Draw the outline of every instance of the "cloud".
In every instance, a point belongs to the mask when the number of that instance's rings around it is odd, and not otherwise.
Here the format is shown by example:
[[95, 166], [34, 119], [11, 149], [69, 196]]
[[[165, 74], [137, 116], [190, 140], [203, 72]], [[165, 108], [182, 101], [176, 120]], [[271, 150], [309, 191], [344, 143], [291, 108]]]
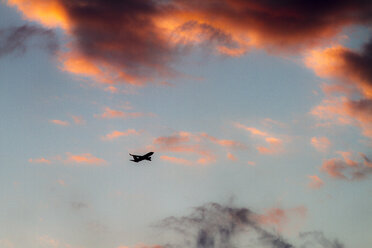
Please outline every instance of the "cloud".
[[333, 158], [325, 160], [322, 165], [320, 169], [323, 172], [327, 174], [331, 177], [335, 179], [339, 179], [344, 180], [353, 181], [365, 179], [372, 173], [372, 167], [369, 159], [365, 154], [361, 153], [359, 154], [363, 161], [364, 162], [358, 162], [350, 159], [351, 153], [349, 152], [336, 152], [343, 157], [343, 159], [337, 158]]
[[[327, 98], [323, 100], [322, 104], [314, 108], [311, 113], [321, 119], [328, 119], [335, 122], [329, 124], [342, 124], [359, 126], [362, 130], [363, 135], [372, 139], [372, 74], [370, 68], [372, 61], [372, 39], [366, 43], [361, 51], [355, 51], [338, 45], [324, 49], [315, 49], [305, 58], [305, 62], [308, 67], [313, 69], [318, 76], [332, 78], [336, 79], [333, 85], [328, 86], [323, 89], [327, 93]], [[341, 93], [343, 95], [338, 97], [332, 96], [337, 93]]]
[[[209, 203], [201, 206], [195, 207], [193, 212], [189, 215], [178, 217], [172, 216], [165, 219], [155, 226], [174, 231], [179, 235], [182, 243], [176, 244], [170, 244], [170, 247], [187, 247], [206, 248], [237, 247], [251, 246], [256, 247], [287, 248], [291, 248], [295, 247], [292, 243], [286, 240], [275, 231], [268, 231], [266, 228], [268, 223], [287, 223], [289, 219], [293, 217], [302, 219], [306, 217], [307, 209], [303, 206], [298, 207], [285, 210], [276, 208], [270, 209], [264, 214], [258, 214], [248, 208], [231, 206], [231, 204], [223, 205], [216, 203]], [[338, 241], [331, 241], [324, 236], [321, 232], [300, 233], [300, 241], [304, 243], [298, 247], [340, 248], [345, 247]], [[249, 245], [243, 242], [249, 240]], [[174, 232], [171, 236], [174, 237]]]
[[238, 160], [236, 156], [229, 152], [227, 154], [227, 158], [232, 161], [237, 161]]
[[49, 120], [50, 123], [53, 123], [57, 125], [64, 126], [68, 126], [71, 124], [67, 121], [57, 120]]
[[38, 163], [51, 164], [51, 161], [45, 158], [41, 157], [41, 158], [34, 159], [30, 158], [28, 161], [28, 162], [33, 163]]
[[[54, 32], [49, 29], [45, 29], [41, 27], [28, 25], [23, 25], [21, 26], [4, 28], [0, 29], [0, 58], [4, 56], [8, 55], [12, 53], [20, 54], [24, 54], [27, 50], [30, 45], [36, 46], [45, 49], [51, 53], [55, 53], [58, 48], [58, 44], [56, 36]], [[33, 44], [30, 42], [36, 39]]]
[[308, 187], [314, 189], [318, 189], [324, 186], [324, 183], [322, 179], [321, 179], [316, 175], [309, 175], [308, 177], [310, 180], [309, 184], [308, 182]]
[[249, 127], [239, 123], [235, 123], [235, 127], [245, 130], [249, 132], [254, 136], [261, 136], [265, 137], [269, 135], [265, 132], [259, 130], [253, 127]]
[[201, 136], [205, 138], [214, 143], [224, 147], [228, 147], [238, 149], [245, 149], [246, 147], [246, 145], [241, 143], [237, 141], [224, 139], [219, 139], [215, 137], [209, 135], [205, 133], [202, 133]]
[[136, 85], [155, 81], [164, 82], [159, 78], [167, 78], [181, 75], [172, 68], [173, 63], [192, 47], [199, 46], [205, 48], [210, 47], [219, 53], [229, 56], [241, 56], [251, 48], [261, 48], [269, 51], [294, 52], [321, 44], [339, 32], [346, 26], [356, 24], [371, 24], [371, 7], [368, 1], [318, 1], [310, 3], [306, 1], [281, 2], [270, 0], [262, 2], [238, 0], [207, 0], [202, 2], [181, 0], [159, 1], [135, 0], [124, 1], [84, 0], [69, 1], [53, 0], [47, 2], [40, 0], [8, 0], [8, 5], [15, 7], [29, 20], [37, 21], [47, 27], [62, 28], [69, 37], [69, 42], [59, 56], [64, 70], [77, 74], [91, 77], [102, 82], [110, 83], [119, 81]]
[[128, 118], [136, 118], [144, 116], [144, 113], [136, 112], [126, 112], [118, 110], [115, 110], [108, 107], [106, 107], [104, 113], [103, 113], [100, 115], [93, 115], [97, 118], [107, 118], [105, 119], [121, 118], [125, 119]]
[[298, 207], [286, 209], [276, 207], [274, 208], [267, 209], [264, 214], [257, 214], [255, 218], [261, 224], [269, 227], [273, 227], [280, 232], [286, 231], [290, 228], [294, 228], [298, 231], [301, 222], [306, 218], [307, 214], [307, 208], [304, 206], [298, 206]]
[[79, 125], [83, 125], [87, 122], [82, 118], [84, 117], [79, 116], [75, 116], [73, 115], [71, 116], [75, 124]]
[[134, 129], [129, 129], [124, 132], [118, 131], [116, 130], [102, 137], [103, 140], [111, 140], [124, 136], [134, 135], [138, 135], [139, 133]]
[[284, 151], [283, 144], [282, 140], [274, 137], [268, 137], [264, 139], [268, 144], [268, 146], [257, 146], [257, 151], [258, 149], [259, 153], [266, 155], [273, 155], [281, 153]]
[[166, 156], [162, 159], [172, 162], [180, 164], [194, 165], [197, 164], [203, 165], [212, 163], [216, 161], [216, 157], [214, 153], [210, 147], [210, 143], [217, 145], [221, 147], [232, 149], [245, 149], [246, 147], [244, 144], [237, 141], [225, 139], [219, 139], [210, 135], [206, 133], [195, 133], [180, 131], [168, 136], [162, 136], [154, 139], [151, 149], [165, 152], [180, 153], [195, 155], [197, 155], [199, 158], [192, 160], [181, 158], [172, 157]]
[[15, 247], [13, 243], [14, 242], [9, 241], [11, 240], [5, 239], [0, 239], [0, 243], [1, 247], [8, 248], [13, 248]]
[[109, 86], [104, 89], [104, 90], [113, 94], [117, 93], [120, 91], [114, 86]]
[[331, 145], [331, 143], [328, 138], [323, 136], [324, 137], [312, 137], [311, 139], [311, 143], [314, 147], [314, 148], [320, 152], [326, 152], [329, 148]]
[[89, 153], [78, 154], [76, 155], [71, 153], [67, 153], [67, 157], [65, 161], [67, 163], [78, 164], [89, 165], [102, 166], [107, 164], [108, 163], [104, 160], [100, 158], [98, 158]]
[[248, 161], [247, 164], [252, 166], [256, 166], [256, 162], [252, 161]]

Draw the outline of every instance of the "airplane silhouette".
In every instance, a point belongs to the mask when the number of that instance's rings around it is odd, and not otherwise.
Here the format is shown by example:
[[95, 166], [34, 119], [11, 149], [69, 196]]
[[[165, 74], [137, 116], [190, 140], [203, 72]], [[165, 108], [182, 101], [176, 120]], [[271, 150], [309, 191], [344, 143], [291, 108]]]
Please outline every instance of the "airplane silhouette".
[[133, 160], [129, 160], [137, 163], [143, 160], [147, 160], [151, 161], [151, 157], [154, 153], [155, 152], [150, 152], [144, 155], [136, 155], [128, 154], [133, 157]]

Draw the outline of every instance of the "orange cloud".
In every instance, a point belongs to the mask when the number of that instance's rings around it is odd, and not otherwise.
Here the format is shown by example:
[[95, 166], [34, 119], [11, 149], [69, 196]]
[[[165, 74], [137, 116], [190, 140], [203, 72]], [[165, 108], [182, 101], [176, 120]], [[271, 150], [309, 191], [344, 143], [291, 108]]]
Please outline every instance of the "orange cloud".
[[[258, 222], [264, 225], [275, 227], [281, 232], [288, 229], [288, 231], [293, 228], [298, 229], [301, 223], [297, 223], [305, 219], [307, 215], [307, 208], [304, 206], [299, 206], [297, 207], [288, 209], [276, 208], [267, 209], [264, 214], [256, 215], [256, 218]], [[295, 226], [291, 226], [292, 223]]]
[[[169, 136], [165, 136], [154, 139], [154, 145], [151, 149], [176, 153], [195, 154], [199, 156], [199, 158], [191, 163], [195, 164], [204, 165], [209, 164], [216, 161], [215, 156], [210, 149], [206, 148], [207, 147], [201, 145], [202, 139], [204, 135], [193, 134], [189, 132], [182, 132], [182, 131]], [[168, 156], [168, 162], [170, 160]], [[177, 161], [174, 158], [173, 161]]]
[[[305, 59], [305, 63], [309, 68], [313, 69], [318, 76], [323, 77], [327, 77], [336, 79], [333, 85], [323, 86], [323, 90], [327, 95], [327, 99], [323, 100], [322, 104], [314, 108], [311, 113], [321, 119], [329, 119], [328, 124], [343, 124], [359, 126], [362, 130], [363, 135], [372, 139], [372, 76], [370, 68], [372, 53], [372, 39], [359, 51], [354, 51], [339, 45], [323, 49], [318, 49], [311, 51]], [[344, 95], [343, 96], [333, 97], [336, 93]]]
[[88, 165], [92, 165], [101, 166], [106, 164], [108, 163], [104, 160], [100, 158], [94, 157], [92, 154], [88, 153], [87, 153], [76, 155], [69, 153], [67, 153], [67, 158], [65, 161], [66, 163], [83, 164]]
[[31, 157], [28, 161], [28, 162], [33, 163], [38, 163], [51, 164], [51, 161], [42, 157], [41, 158], [33, 159]]
[[129, 129], [124, 132], [118, 131], [116, 130], [102, 137], [102, 139], [107, 140], [111, 140], [124, 136], [134, 135], [138, 135], [139, 133], [134, 129]]
[[69, 122], [60, 120], [51, 120], [48, 122], [53, 123], [57, 125], [65, 126], [69, 126], [70, 125]]
[[235, 123], [235, 127], [243, 129], [250, 132], [253, 135], [261, 136], [265, 137], [269, 135], [265, 132], [264, 132], [252, 127], [249, 127], [239, 123]]
[[78, 116], [76, 116], [72, 115], [72, 118], [75, 124], [79, 125], [83, 125], [87, 122], [82, 118], [84, 117]]
[[109, 86], [104, 89], [106, 91], [115, 94], [113, 93], [118, 93], [119, 91], [116, 87], [112, 86]]
[[235, 157], [232, 153], [228, 152], [227, 154], [227, 158], [232, 161], [237, 161], [236, 155]]
[[274, 137], [268, 137], [264, 140], [270, 145], [266, 147], [264, 146], [257, 146], [257, 150], [262, 154], [268, 155], [272, 155], [282, 153], [284, 150], [282, 143], [283, 143], [282, 140], [279, 139]]
[[324, 152], [328, 150], [331, 145], [331, 143], [327, 137], [312, 137], [311, 139], [311, 143], [315, 148], [316, 149], [320, 152]]
[[202, 133], [201, 136], [209, 140], [214, 143], [224, 147], [227, 147], [239, 149], [245, 149], [246, 147], [245, 145], [237, 141], [224, 139], [219, 139], [215, 137], [209, 135], [205, 133]]
[[136, 118], [141, 117], [145, 114], [137, 112], [126, 112], [118, 110], [115, 110], [108, 107], [106, 107], [104, 113], [103, 113], [100, 115], [95, 115], [95, 117], [105, 118], [109, 119], [116, 118]]
[[364, 179], [372, 173], [372, 167], [369, 159], [365, 154], [361, 153], [360, 154], [364, 162], [358, 162], [350, 159], [351, 153], [349, 152], [336, 152], [343, 157], [343, 159], [335, 158], [329, 159], [324, 161], [320, 169], [321, 171], [326, 173], [331, 177], [337, 179], [349, 180], [350, 181], [356, 180], [360, 180]]
[[220, 54], [237, 57], [243, 55], [251, 48], [261, 48], [268, 51], [291, 53], [318, 45], [338, 33], [347, 25], [370, 23], [371, 9], [368, 1], [351, 1], [325, 2], [312, 7], [302, 1], [282, 2], [271, 0], [262, 2], [237, 0], [206, 0], [201, 4], [191, 1], [151, 1], [143, 0], [114, 2], [101, 0], [94, 1], [78, 0], [70, 2], [59, 0], [7, 0], [8, 5], [17, 8], [29, 21], [37, 21], [48, 27], [61, 27], [69, 37], [70, 42], [61, 56], [63, 69], [72, 73], [89, 77], [105, 83], [120, 82], [135, 84], [142, 84], [155, 81], [163, 82], [162, 77], [169, 78], [180, 74], [173, 69], [171, 64], [182, 55], [181, 51], [200, 45], [210, 47]]
[[248, 165], [255, 166], [256, 164], [256, 162], [252, 161], [248, 161], [247, 163]]
[[311, 180], [310, 181], [308, 185], [308, 187], [313, 189], [317, 189], [321, 188], [324, 184], [323, 180], [321, 180], [318, 176], [314, 175], [310, 175], [307, 177]]

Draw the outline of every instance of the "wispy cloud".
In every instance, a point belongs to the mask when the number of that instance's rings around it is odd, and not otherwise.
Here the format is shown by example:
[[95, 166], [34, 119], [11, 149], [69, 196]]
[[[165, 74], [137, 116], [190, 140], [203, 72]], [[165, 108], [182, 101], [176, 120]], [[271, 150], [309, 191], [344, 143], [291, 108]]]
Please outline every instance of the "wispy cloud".
[[316, 175], [309, 175], [308, 177], [310, 181], [308, 184], [308, 187], [314, 189], [318, 189], [324, 186], [324, 183], [322, 179], [321, 179]]
[[108, 118], [106, 119], [121, 118], [125, 119], [128, 118], [136, 118], [141, 117], [145, 115], [144, 113], [136, 112], [126, 112], [119, 110], [115, 110], [108, 107], [106, 107], [103, 113], [99, 115], [93, 115], [97, 118]]
[[125, 131], [124, 132], [116, 130], [102, 137], [103, 140], [111, 140], [116, 139], [120, 137], [134, 135], [138, 135], [139, 133], [134, 129], [129, 129]]
[[28, 161], [28, 162], [33, 163], [40, 163], [47, 164], [51, 164], [51, 161], [45, 158], [41, 157], [42, 158], [35, 158], [37, 159], [30, 158]]
[[319, 151], [320, 152], [327, 152], [331, 145], [331, 143], [328, 138], [323, 136], [324, 137], [312, 137], [311, 139], [311, 143], [315, 149]]
[[49, 120], [49, 122], [57, 125], [64, 126], [68, 126], [71, 124], [67, 121], [57, 120]]
[[75, 124], [80, 125], [84, 125], [86, 122], [83, 118], [82, 116], [75, 116], [73, 115], [71, 116]]
[[227, 153], [227, 158], [232, 161], [237, 161], [238, 160], [236, 156], [230, 152]]
[[108, 163], [104, 160], [100, 158], [98, 158], [89, 153], [77, 154], [67, 153], [67, 157], [65, 161], [66, 163], [79, 164], [87, 165], [102, 166], [107, 164]]

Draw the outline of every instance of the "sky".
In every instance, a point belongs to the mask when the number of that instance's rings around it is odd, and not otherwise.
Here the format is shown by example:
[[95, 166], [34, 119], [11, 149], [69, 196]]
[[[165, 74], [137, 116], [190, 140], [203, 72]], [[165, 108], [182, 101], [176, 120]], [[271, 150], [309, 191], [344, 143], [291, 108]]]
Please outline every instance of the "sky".
[[[368, 0], [291, 1], [215, 0], [128, 0], [124, 1], [82, 0], [0, 0], [0, 111], [0, 248], [235, 248], [293, 248], [369, 248], [371, 243], [372, 213], [372, 2]], [[129, 154], [144, 154], [153, 150], [152, 161], [133, 163]]]

